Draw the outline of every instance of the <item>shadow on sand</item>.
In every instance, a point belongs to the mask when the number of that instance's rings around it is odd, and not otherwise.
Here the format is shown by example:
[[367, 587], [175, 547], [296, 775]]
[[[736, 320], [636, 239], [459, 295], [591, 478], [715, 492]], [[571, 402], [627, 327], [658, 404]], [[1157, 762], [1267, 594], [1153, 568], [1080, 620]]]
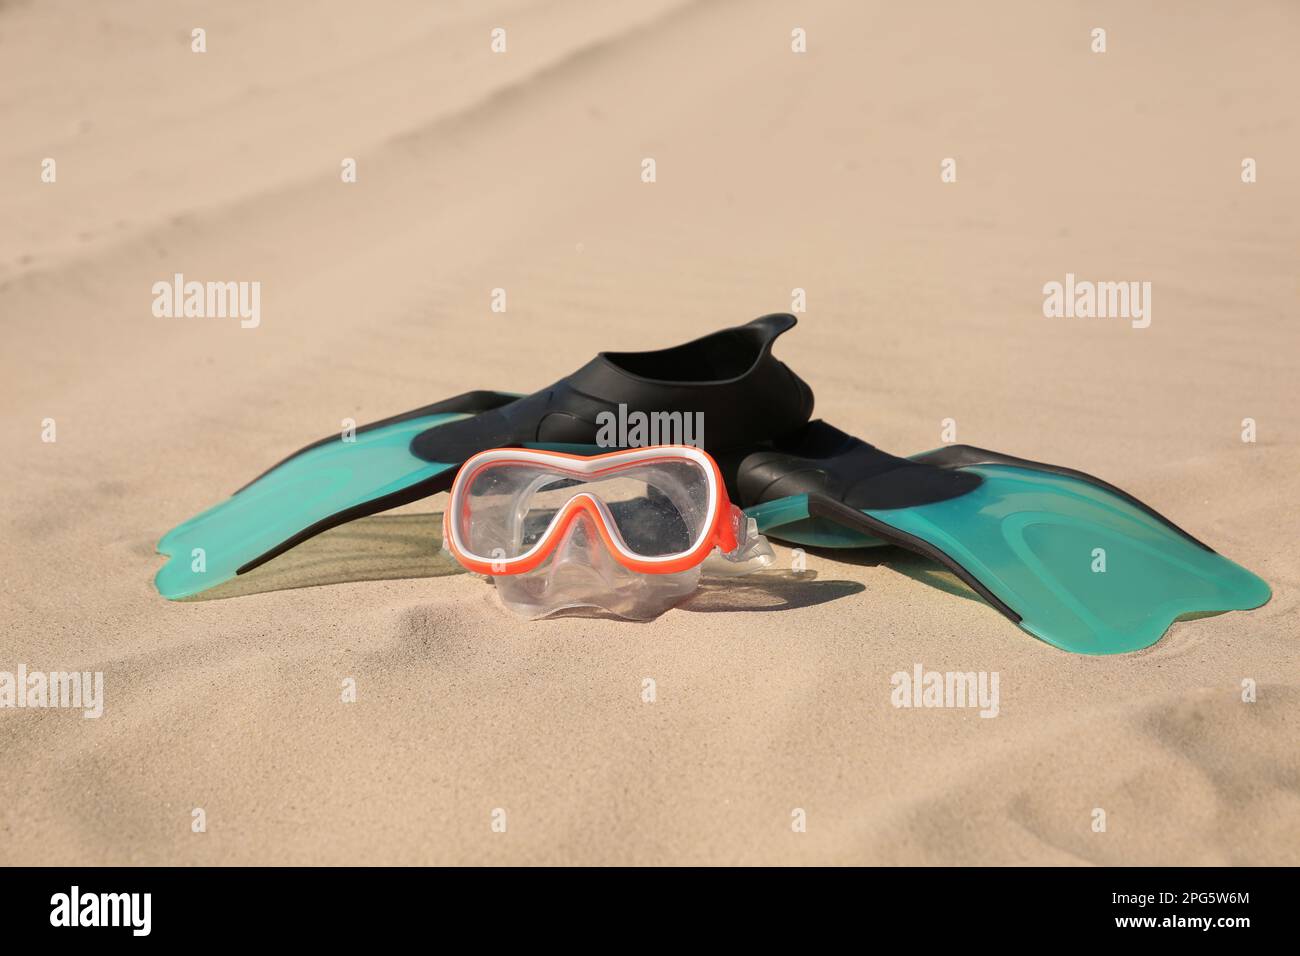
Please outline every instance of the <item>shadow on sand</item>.
[[193, 601], [216, 600], [268, 592], [352, 582], [437, 577], [464, 572], [454, 559], [442, 551], [442, 514], [434, 513], [409, 515], [384, 514], [365, 517], [344, 524], [311, 538], [270, 561], [217, 587], [186, 599]]
[[[219, 600], [269, 592], [352, 582], [438, 577], [466, 572], [442, 549], [442, 513], [405, 515], [382, 514], [361, 518], [320, 534], [259, 567], [209, 591], [185, 599], [191, 601]], [[825, 579], [814, 571], [773, 570], [738, 578], [705, 577], [698, 591], [678, 607], [696, 613], [783, 611], [816, 606], [863, 592], [864, 585], [856, 581]], [[950, 594], [978, 602], [982, 600], [942, 566], [899, 548], [882, 547], [870, 549], [807, 549], [809, 556], [861, 567], [884, 566]], [[606, 616], [600, 611], [568, 613], [597, 617]]]

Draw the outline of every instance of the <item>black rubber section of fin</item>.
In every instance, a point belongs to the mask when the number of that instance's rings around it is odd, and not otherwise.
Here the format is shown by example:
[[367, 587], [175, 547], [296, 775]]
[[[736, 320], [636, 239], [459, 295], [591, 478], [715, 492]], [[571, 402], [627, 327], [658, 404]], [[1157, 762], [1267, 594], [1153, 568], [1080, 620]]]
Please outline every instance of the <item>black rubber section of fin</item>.
[[863, 512], [822, 495], [810, 494], [808, 498], [808, 509], [810, 517], [823, 519], [864, 533], [919, 554], [945, 566], [999, 612], [1016, 624], [1021, 623], [1022, 617], [994, 594], [967, 569], [941, 549], [922, 539], [893, 527]]
[[803, 494], [824, 496], [857, 510], [883, 510], [911, 507], [956, 498], [978, 487], [983, 480], [977, 475], [953, 471], [891, 455], [817, 419], [792, 436], [735, 454], [722, 455], [718, 463], [737, 503], [744, 507]]
[[781, 437], [804, 427], [813, 410], [812, 389], [770, 353], [775, 340], [798, 322], [792, 314], [771, 314], [737, 327], [725, 329], [672, 348], [645, 352], [603, 353], [571, 375], [531, 395], [471, 419], [449, 423], [414, 437], [410, 451], [426, 461], [461, 462], [483, 450], [527, 443], [595, 444], [602, 428], [596, 421], [604, 413], [653, 416], [677, 414], [702, 423], [702, 435], [692, 435], [693, 442], [713, 454]]
[[1157, 520], [1190, 542], [1210, 553], [1217, 553], [1212, 548], [1189, 533], [1139, 499], [1114, 485], [1087, 473], [1066, 467], [1024, 459], [968, 445], [954, 445], [934, 450], [911, 459], [915, 463], [934, 466], [946, 470], [982, 465], [1002, 465], [1018, 467], [1059, 475], [1088, 483], [1112, 494]]

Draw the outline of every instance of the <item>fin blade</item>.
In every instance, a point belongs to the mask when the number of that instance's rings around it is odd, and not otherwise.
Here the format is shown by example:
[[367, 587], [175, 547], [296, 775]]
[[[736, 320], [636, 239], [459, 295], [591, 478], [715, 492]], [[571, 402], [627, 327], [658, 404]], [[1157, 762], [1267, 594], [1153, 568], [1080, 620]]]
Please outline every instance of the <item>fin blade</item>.
[[441, 490], [439, 480], [460, 463], [427, 462], [411, 453], [409, 446], [414, 435], [470, 416], [462, 413], [438, 413], [412, 417], [402, 416], [358, 430], [353, 443], [340, 438], [314, 444], [287, 459], [228, 498], [172, 529], [159, 542], [158, 551], [170, 559], [155, 575], [155, 585], [162, 596], [175, 600], [207, 590], [266, 561], [302, 540], [346, 520], [397, 506]]
[[1262, 579], [1198, 541], [1141, 502], [1103, 482], [1065, 469], [1039, 468], [1009, 458], [1017, 464], [947, 465], [980, 476], [981, 482], [965, 495], [903, 508], [858, 511], [826, 496], [809, 495], [801, 510], [786, 499], [762, 504], [767, 536], [808, 546], [869, 547], [886, 541], [942, 563], [1004, 615], [1037, 638], [1064, 650], [1086, 654], [1112, 654], [1140, 650], [1157, 642], [1178, 618], [1193, 614], [1253, 609], [1269, 601], [1272, 592]]

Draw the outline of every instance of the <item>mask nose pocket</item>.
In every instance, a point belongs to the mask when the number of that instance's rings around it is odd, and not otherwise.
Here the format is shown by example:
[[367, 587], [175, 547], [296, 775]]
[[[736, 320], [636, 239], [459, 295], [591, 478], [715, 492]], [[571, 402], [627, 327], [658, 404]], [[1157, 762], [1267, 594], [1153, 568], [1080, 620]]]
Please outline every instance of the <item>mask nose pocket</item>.
[[650, 620], [694, 593], [702, 570], [697, 566], [675, 574], [641, 574], [626, 568], [611, 556], [590, 514], [580, 513], [572, 522], [546, 562], [527, 574], [497, 577], [495, 581], [500, 598], [505, 605], [526, 618], [537, 619], [560, 611], [581, 608], [595, 608], [632, 620]]

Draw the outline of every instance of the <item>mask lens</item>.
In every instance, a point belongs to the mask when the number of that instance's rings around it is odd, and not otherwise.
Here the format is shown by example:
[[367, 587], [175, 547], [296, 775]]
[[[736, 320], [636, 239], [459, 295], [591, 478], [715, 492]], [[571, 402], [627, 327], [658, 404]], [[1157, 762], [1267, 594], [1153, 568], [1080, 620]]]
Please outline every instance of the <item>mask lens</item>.
[[665, 557], [692, 551], [708, 531], [711, 507], [709, 473], [696, 461], [667, 457], [622, 465], [588, 475], [558, 465], [505, 460], [479, 468], [463, 492], [458, 518], [460, 534], [472, 553], [489, 559], [514, 558], [527, 553], [542, 540], [562, 510], [579, 494], [588, 495], [600, 503], [600, 511], [611, 537], [633, 555], [645, 558]]

